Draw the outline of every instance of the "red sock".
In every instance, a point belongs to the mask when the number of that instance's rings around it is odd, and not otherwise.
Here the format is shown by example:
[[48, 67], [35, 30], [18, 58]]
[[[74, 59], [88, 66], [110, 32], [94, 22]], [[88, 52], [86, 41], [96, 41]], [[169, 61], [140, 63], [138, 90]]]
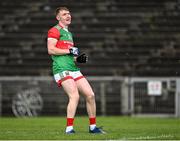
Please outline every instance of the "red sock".
[[96, 117], [91, 118], [93, 117], [89, 118], [90, 125], [95, 124], [96, 124]]
[[67, 126], [73, 126], [73, 124], [74, 118], [67, 118]]

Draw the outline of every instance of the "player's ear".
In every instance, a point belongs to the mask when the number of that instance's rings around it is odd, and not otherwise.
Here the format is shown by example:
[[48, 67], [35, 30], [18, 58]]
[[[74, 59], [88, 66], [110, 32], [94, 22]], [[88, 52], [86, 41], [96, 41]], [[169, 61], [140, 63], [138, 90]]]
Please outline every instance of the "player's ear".
[[56, 18], [59, 22], [60, 20], [60, 16], [58, 15], [57, 14]]

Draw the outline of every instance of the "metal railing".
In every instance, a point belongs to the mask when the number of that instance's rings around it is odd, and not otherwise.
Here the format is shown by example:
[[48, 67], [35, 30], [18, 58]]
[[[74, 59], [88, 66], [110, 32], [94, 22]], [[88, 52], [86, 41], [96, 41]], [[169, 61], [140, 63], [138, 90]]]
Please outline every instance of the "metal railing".
[[[180, 117], [180, 78], [150, 77], [116, 77], [106, 76], [104, 77], [87, 77], [96, 95], [97, 115], [136, 115], [161, 116], [171, 116]], [[68, 99], [62, 88], [57, 87], [52, 77], [0, 77], [0, 116], [42, 116], [61, 116], [66, 114], [66, 107]], [[81, 96], [77, 111], [77, 114], [82, 115], [86, 115], [86, 107], [85, 100]]]

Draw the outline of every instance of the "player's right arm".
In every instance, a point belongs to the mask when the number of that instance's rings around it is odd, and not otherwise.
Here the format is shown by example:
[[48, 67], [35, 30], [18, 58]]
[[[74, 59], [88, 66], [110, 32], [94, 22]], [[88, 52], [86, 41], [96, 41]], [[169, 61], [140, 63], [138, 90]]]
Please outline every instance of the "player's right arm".
[[69, 49], [61, 49], [56, 47], [56, 45], [58, 40], [53, 38], [48, 38], [47, 42], [48, 54], [51, 55], [60, 55], [69, 54], [70, 53]]
[[49, 55], [61, 55], [68, 54], [70, 53], [69, 49], [61, 49], [56, 47], [56, 45], [60, 36], [60, 35], [59, 31], [55, 28], [51, 28], [48, 32], [47, 44], [48, 52]]

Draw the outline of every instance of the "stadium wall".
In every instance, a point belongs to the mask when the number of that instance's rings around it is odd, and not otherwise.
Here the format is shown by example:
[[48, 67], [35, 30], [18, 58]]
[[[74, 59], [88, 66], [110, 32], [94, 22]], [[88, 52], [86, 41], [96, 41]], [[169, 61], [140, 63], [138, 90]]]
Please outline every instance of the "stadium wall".
[[[105, 77], [87, 77], [87, 78], [92, 86], [96, 95], [97, 115], [120, 115], [143, 116], [147, 116], [180, 117], [180, 78], [164, 77], [115, 77], [107, 76]], [[66, 107], [68, 99], [62, 88], [57, 87], [52, 77], [0, 77], [0, 116], [13, 116], [17, 117], [32, 116], [65, 116], [66, 112]], [[81, 96], [77, 112], [78, 115], [86, 115], [85, 101]]]

